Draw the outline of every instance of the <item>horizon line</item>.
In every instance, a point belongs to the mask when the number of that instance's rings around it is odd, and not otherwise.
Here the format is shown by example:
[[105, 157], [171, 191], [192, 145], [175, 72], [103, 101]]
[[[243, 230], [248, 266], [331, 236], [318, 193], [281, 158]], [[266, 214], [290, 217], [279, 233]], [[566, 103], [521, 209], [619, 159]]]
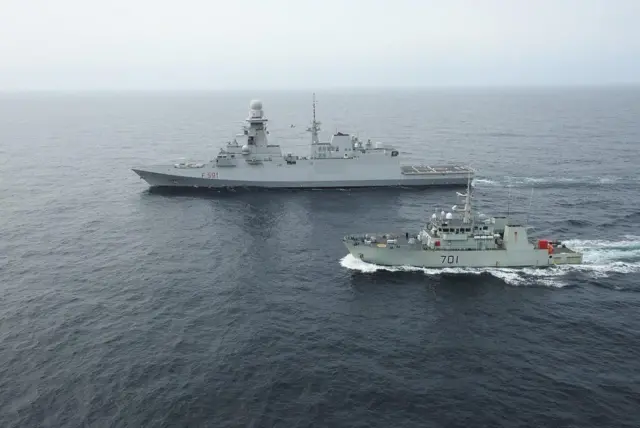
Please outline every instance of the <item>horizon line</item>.
[[388, 85], [366, 86], [345, 85], [310, 87], [306, 88], [300, 87], [288, 88], [284, 87], [262, 88], [167, 88], [103, 88], [59, 89], [52, 88], [48, 89], [40, 88], [0, 89], [0, 94], [25, 93], [169, 93], [208, 92], [212, 93], [249, 92], [295, 92], [336, 91], [376, 91], [431, 90], [463, 90], [488, 89], [595, 89], [640, 87], [640, 82], [630, 82], [626, 83], [598, 83], [586, 84], [582, 83], [570, 84], [521, 84], [451, 85], [414, 85], [398, 86]]

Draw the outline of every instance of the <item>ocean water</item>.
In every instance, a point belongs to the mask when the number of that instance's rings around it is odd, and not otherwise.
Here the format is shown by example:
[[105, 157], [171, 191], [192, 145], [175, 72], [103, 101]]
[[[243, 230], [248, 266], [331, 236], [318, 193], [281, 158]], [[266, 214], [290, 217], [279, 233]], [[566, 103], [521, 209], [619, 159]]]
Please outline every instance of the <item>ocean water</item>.
[[252, 98], [262, 98], [272, 137], [288, 150], [305, 155], [312, 94], [297, 92], [2, 94], [0, 105], [0, 427], [119, 427], [124, 426], [313, 427], [638, 427], [640, 419], [640, 88], [518, 89], [318, 92], [318, 115], [326, 137], [335, 129], [398, 145], [405, 159], [426, 163], [469, 162], [480, 171], [474, 185], [480, 212], [528, 216], [534, 237], [564, 239], [585, 253], [585, 265], [537, 271], [532, 269], [391, 269], [362, 263], [346, 255], [340, 237], [353, 232], [417, 230], [432, 212], [457, 203], [452, 189], [405, 190], [238, 191], [201, 194], [152, 192], [130, 169], [133, 165], [188, 159], [208, 159], [237, 132]]

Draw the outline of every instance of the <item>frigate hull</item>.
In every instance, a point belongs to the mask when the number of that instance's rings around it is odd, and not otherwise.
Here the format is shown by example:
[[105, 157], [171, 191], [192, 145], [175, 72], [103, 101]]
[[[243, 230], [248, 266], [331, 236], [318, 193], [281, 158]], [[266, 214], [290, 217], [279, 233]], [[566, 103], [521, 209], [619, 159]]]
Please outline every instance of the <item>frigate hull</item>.
[[[348, 171], [336, 171], [326, 172], [299, 164], [295, 166], [284, 165], [276, 167], [237, 167], [231, 168], [207, 166], [203, 168], [177, 168], [173, 165], [133, 168], [134, 172], [148, 183], [150, 187], [195, 188], [224, 188], [247, 187], [283, 189], [290, 188], [337, 188], [396, 187], [464, 186], [471, 171], [457, 171], [455, 166], [442, 169], [437, 173], [418, 175], [403, 175], [399, 166], [394, 169], [387, 166], [364, 166], [360, 172], [353, 162]], [[342, 161], [322, 160], [326, 164]]]

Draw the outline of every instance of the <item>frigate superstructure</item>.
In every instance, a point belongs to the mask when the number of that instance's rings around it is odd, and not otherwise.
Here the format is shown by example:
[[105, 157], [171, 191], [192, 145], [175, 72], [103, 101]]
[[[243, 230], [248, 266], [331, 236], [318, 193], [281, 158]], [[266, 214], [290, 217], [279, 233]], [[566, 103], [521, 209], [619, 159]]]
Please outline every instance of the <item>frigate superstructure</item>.
[[350, 253], [357, 258], [369, 263], [386, 266], [407, 266], [431, 268], [456, 267], [509, 267], [513, 268], [530, 267], [543, 267], [566, 264], [582, 264], [583, 255], [567, 247], [562, 242], [542, 239], [535, 241], [529, 238], [526, 224], [513, 221], [509, 216], [485, 218], [472, 210], [472, 185], [469, 177], [466, 193], [457, 192], [458, 197], [464, 198], [464, 207], [452, 206], [452, 212], [434, 212], [425, 227], [414, 235], [407, 233], [372, 233], [344, 236], [343, 242]]
[[321, 142], [319, 138], [320, 125], [315, 116], [315, 93], [313, 100], [313, 121], [307, 131], [311, 132], [310, 155], [302, 156], [282, 152], [280, 145], [268, 142], [267, 119], [264, 114], [262, 102], [255, 100], [251, 101], [249, 115], [246, 119], [241, 133], [221, 148], [215, 159], [208, 161], [189, 161], [172, 164], [134, 167], [133, 171], [153, 187], [227, 188], [240, 187], [283, 188], [340, 188], [406, 186], [464, 186], [467, 176], [475, 174], [475, 170], [467, 165], [402, 165], [399, 160], [399, 152], [397, 148], [379, 143], [373, 144], [370, 139], [365, 143], [354, 136], [340, 132], [333, 134], [329, 142]]

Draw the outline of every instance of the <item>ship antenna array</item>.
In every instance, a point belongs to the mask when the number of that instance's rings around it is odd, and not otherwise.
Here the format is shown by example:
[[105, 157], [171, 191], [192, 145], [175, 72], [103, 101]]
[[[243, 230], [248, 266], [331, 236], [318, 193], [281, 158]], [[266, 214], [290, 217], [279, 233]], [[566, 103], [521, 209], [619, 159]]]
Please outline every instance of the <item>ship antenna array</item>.
[[460, 209], [457, 208], [457, 205], [451, 208], [454, 211], [463, 211], [463, 223], [469, 223], [474, 224], [474, 218], [471, 199], [472, 201], [473, 193], [471, 182], [471, 175], [469, 172], [466, 193], [456, 192], [459, 198], [464, 198], [464, 208]]
[[471, 178], [471, 174], [469, 171], [468, 175], [467, 192], [467, 199], [466, 203], [467, 207], [465, 214], [466, 221], [471, 221], [472, 227], [475, 223], [474, 218], [472, 206], [473, 190], [472, 182]]
[[306, 130], [312, 133], [312, 143], [318, 143], [318, 132], [320, 129], [320, 124], [321, 123], [316, 120], [316, 100], [315, 93], [313, 93], [313, 97], [312, 106], [313, 117], [311, 126]]
[[507, 224], [509, 223], [510, 215], [510, 206], [511, 190], [511, 186], [512, 185], [508, 184], [508, 193], [507, 212]]
[[532, 205], [532, 201], [533, 197], [534, 188], [532, 185], [531, 191], [530, 202], [529, 207], [526, 218], [526, 223], [528, 224], [529, 217]]

